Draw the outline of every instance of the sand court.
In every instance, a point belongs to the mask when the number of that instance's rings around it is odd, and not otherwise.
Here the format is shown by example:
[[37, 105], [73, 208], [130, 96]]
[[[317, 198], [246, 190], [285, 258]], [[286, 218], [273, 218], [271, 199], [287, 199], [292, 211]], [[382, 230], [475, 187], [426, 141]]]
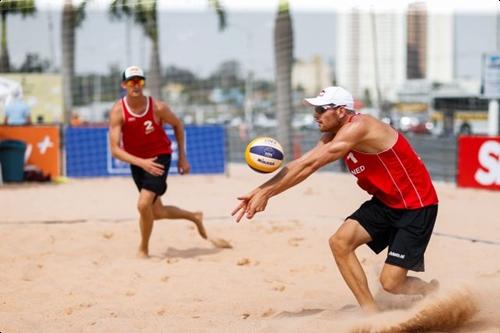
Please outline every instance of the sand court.
[[[347, 174], [321, 173], [315, 174], [298, 186], [270, 200], [267, 210], [250, 221], [235, 223], [230, 213], [237, 204], [236, 198], [268, 178], [241, 165], [231, 165], [227, 175], [171, 177], [163, 202], [192, 210], [203, 210], [209, 239], [220, 241], [219, 245], [201, 238], [192, 223], [171, 220], [156, 222], [150, 242], [150, 260], [135, 258], [139, 237], [136, 207], [137, 192], [129, 177], [81, 179], [72, 179], [66, 184], [9, 185], [0, 188], [0, 282], [0, 332], [339, 332], [396, 332], [402, 330], [400, 324], [419, 311], [433, 311], [425, 302], [436, 304], [443, 315], [438, 317], [446, 322], [446, 311], [441, 304], [470, 304], [463, 309], [471, 313], [451, 332], [500, 332], [500, 214], [500, 193], [456, 188], [453, 184], [436, 183], [440, 204], [435, 230], [426, 255], [426, 272], [416, 275], [425, 279], [438, 278], [443, 287], [436, 297], [437, 301], [404, 298], [380, 293], [377, 279], [386, 255], [376, 256], [365, 246], [356, 251], [370, 280], [371, 290], [386, 307], [386, 312], [368, 318], [361, 313], [336, 267], [327, 242], [346, 216], [369, 197], [355, 185], [355, 178]], [[445, 326], [425, 326], [424, 331], [437, 331]]]

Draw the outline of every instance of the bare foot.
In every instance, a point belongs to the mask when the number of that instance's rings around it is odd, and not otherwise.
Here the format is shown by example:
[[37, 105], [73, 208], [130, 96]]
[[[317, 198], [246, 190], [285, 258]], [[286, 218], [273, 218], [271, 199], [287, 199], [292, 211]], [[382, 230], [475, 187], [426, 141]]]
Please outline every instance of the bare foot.
[[139, 249], [137, 253], [137, 257], [140, 258], [145, 259], [149, 258], [149, 255], [147, 250]]
[[192, 222], [194, 222], [197, 228], [198, 232], [202, 238], [207, 239], [207, 234], [203, 224], [203, 212], [196, 212], [195, 214], [194, 212], [195, 220]]

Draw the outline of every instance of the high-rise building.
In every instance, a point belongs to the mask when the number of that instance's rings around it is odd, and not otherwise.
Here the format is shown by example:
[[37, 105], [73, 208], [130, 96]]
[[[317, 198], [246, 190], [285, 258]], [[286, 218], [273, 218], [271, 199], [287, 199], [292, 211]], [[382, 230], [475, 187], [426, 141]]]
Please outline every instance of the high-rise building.
[[429, 33], [427, 34], [426, 73], [426, 79], [432, 82], [439, 82], [444, 83], [452, 81], [454, 78], [454, 45], [455, 41], [454, 22], [454, 17], [452, 13], [429, 13], [427, 19], [427, 30]]
[[405, 79], [404, 63], [405, 59], [405, 35], [404, 30], [405, 16], [398, 13], [382, 13], [355, 9], [350, 12], [338, 14], [338, 42], [336, 68], [337, 83], [351, 91], [356, 99], [367, 98], [373, 101], [376, 105], [380, 105], [386, 100], [394, 98], [395, 94], [395, 87]]
[[[356, 9], [338, 14], [336, 67], [335, 74], [338, 84], [350, 90], [356, 98], [373, 101], [376, 107], [383, 105], [383, 101], [397, 101], [403, 86], [411, 90], [437, 83], [448, 85], [462, 85], [471, 93], [478, 93], [482, 74], [482, 60], [485, 53], [500, 52], [500, 9], [495, 13], [464, 13], [454, 12], [452, 8], [448, 10], [432, 11], [420, 1], [410, 4], [406, 10], [398, 12], [377, 12], [373, 10]], [[426, 80], [428, 83], [406, 84], [406, 80]], [[421, 95], [428, 90], [414, 92]]]
[[407, 14], [406, 31], [407, 40], [406, 51], [406, 79], [423, 79], [426, 77], [427, 65], [427, 18], [425, 3], [417, 2], [409, 5]]

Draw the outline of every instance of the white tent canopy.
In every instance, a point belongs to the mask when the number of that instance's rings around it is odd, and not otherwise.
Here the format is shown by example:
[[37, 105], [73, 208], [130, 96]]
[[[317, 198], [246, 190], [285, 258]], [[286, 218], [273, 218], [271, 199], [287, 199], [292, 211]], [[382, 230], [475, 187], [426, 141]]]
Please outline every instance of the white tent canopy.
[[15, 92], [19, 92], [21, 96], [22, 94], [22, 88], [19, 82], [18, 82], [4, 78], [0, 76], [0, 106], [3, 108], [10, 100], [14, 95]]

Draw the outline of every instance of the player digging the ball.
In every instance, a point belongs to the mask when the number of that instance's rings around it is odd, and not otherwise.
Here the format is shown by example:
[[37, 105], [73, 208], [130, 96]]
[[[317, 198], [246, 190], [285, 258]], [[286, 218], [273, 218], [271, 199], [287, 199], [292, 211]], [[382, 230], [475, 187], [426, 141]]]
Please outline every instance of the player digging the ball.
[[387, 124], [369, 115], [354, 113], [352, 94], [340, 87], [326, 87], [317, 97], [305, 99], [306, 103], [314, 108], [314, 115], [322, 135], [317, 145], [303, 156], [289, 163], [272, 178], [246, 195], [237, 198], [241, 201], [232, 213], [238, 222], [244, 217], [251, 220], [256, 213], [264, 211], [270, 198], [296, 185], [327, 164], [343, 158], [350, 171], [357, 179], [358, 185], [373, 197], [347, 218], [329, 240], [330, 247], [340, 272], [360, 305], [366, 312], [377, 312], [378, 308], [369, 289], [366, 276], [354, 250], [365, 243], [377, 254], [388, 247], [388, 254], [380, 276], [382, 288], [391, 293], [426, 295], [438, 287], [438, 281], [426, 282], [416, 277], [408, 276], [408, 271], [424, 271], [424, 254], [432, 233], [438, 210], [438, 199], [428, 171], [405, 137]]
[[202, 212], [190, 212], [174, 206], [163, 205], [160, 197], [166, 192], [167, 186], [166, 180], [170, 166], [172, 149], [171, 142], [163, 128], [164, 123], [172, 126], [178, 145], [178, 162], [177, 166], [179, 174], [184, 175], [189, 173], [190, 167], [184, 149], [184, 128], [182, 123], [173, 113], [167, 104], [144, 95], [142, 90], [146, 80], [142, 69], [132, 65], [124, 71], [122, 77], [122, 86], [126, 91], [126, 96], [115, 103], [110, 113], [109, 130], [109, 138], [111, 151], [114, 157], [130, 164], [132, 176], [139, 191], [139, 197], [137, 205], [140, 216], [139, 222], [141, 234], [141, 240], [137, 254], [142, 257], [149, 257], [149, 242], [153, 227], [153, 221], [161, 219], [184, 219], [194, 222], [201, 237], [208, 238], [202, 222], [203, 216]]

